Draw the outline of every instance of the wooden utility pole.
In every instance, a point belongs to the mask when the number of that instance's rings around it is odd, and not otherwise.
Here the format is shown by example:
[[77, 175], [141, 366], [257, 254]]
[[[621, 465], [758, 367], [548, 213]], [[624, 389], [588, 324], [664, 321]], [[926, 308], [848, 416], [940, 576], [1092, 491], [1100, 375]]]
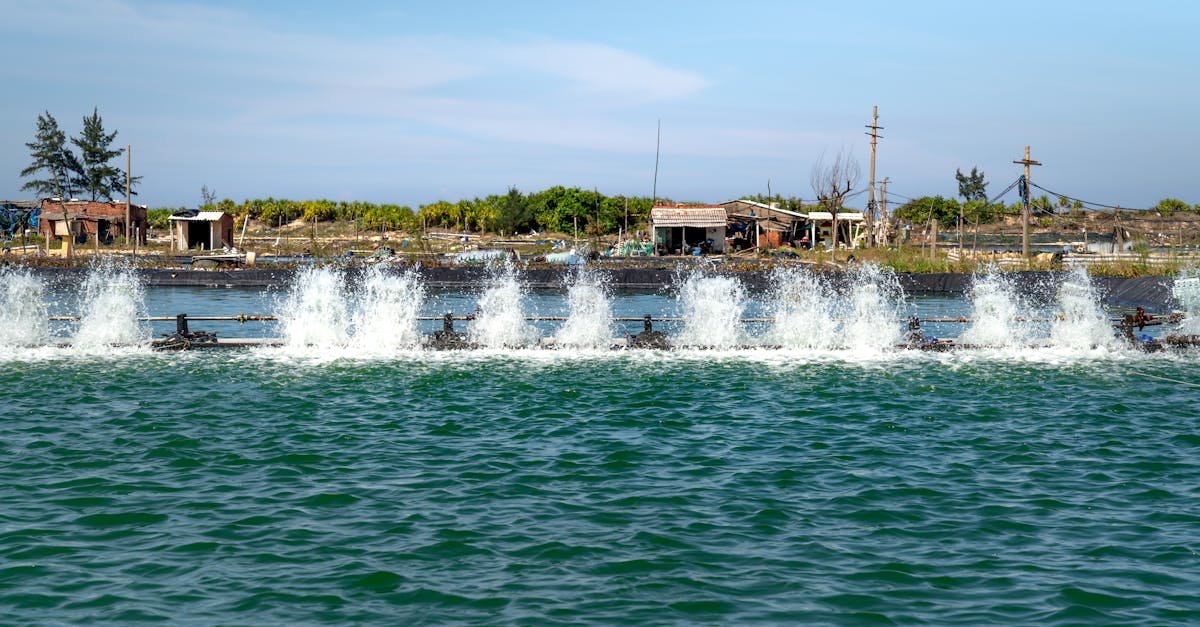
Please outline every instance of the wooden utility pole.
[[657, 123], [656, 144], [656, 156], [654, 173], [652, 187], [652, 206], [656, 204], [657, 198], [657, 179], [659, 167], [659, 161], [661, 145], [661, 118], [659, 118]]
[[[887, 186], [890, 180], [888, 177], [885, 177], [882, 182], [880, 202], [880, 217], [882, 220], [889, 220], [888, 215], [887, 204]], [[888, 238], [888, 232], [885, 228], [885, 245]], [[887, 224], [891, 223], [888, 221]]]
[[866, 246], [871, 247], [874, 240], [874, 215], [876, 207], [875, 188], [875, 174], [877, 141], [880, 137], [877, 132], [883, 127], [878, 126], [878, 106], [872, 106], [872, 123], [865, 127], [871, 130], [866, 133], [871, 139], [871, 153], [869, 169], [869, 196], [866, 217], [866, 229], [867, 233]]
[[127, 145], [126, 191], [125, 215], [126, 219], [125, 223], [126, 229], [126, 246], [130, 246], [131, 220], [131, 174], [130, 170], [131, 166], [131, 145]]
[[1029, 198], [1031, 194], [1030, 166], [1036, 165], [1041, 166], [1041, 163], [1030, 158], [1030, 146], [1025, 146], [1023, 160], [1014, 160], [1013, 163], [1024, 165], [1024, 171], [1025, 193], [1023, 197], [1022, 230], [1022, 255], [1027, 258], [1030, 254], [1029, 230], [1030, 208]]

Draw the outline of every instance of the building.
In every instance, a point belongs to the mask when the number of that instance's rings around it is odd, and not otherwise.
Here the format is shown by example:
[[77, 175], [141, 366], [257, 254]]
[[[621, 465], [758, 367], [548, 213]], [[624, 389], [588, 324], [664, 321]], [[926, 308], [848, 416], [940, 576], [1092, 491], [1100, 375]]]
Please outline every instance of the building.
[[[865, 215], [861, 212], [842, 211], [837, 213], [836, 227], [838, 231], [838, 247], [857, 248], [859, 244], [866, 236], [864, 225]], [[805, 215], [807, 223], [807, 235], [813, 246], [823, 242], [828, 246], [832, 246], [832, 235], [835, 224], [833, 213], [827, 212], [810, 212]]]
[[653, 233], [655, 255], [669, 255], [690, 254], [695, 250], [707, 253], [724, 252], [727, 220], [726, 209], [721, 206], [693, 205], [660, 205], [652, 208], [650, 217], [651, 229]]
[[[79, 244], [93, 238], [105, 243], [110, 243], [125, 235], [127, 207], [124, 201], [97, 201], [45, 199], [41, 201], [41, 214], [39, 222], [39, 234], [46, 238], [47, 242], [72, 235]], [[148, 227], [147, 207], [143, 205], [130, 205], [128, 209], [130, 222], [139, 242], [144, 243]]]
[[214, 250], [233, 245], [234, 218], [224, 211], [193, 211], [181, 211], [170, 217], [173, 243], [178, 250], [198, 249], [203, 250]]
[[[796, 212], [779, 208], [776, 203], [769, 204], [738, 198], [720, 204], [726, 210], [729, 221], [742, 227], [730, 229], [734, 231], [730, 244], [736, 248], [740, 248], [757, 246], [764, 248], [793, 245], [804, 236], [807, 222], [806, 214]], [[734, 241], [740, 238], [745, 240], [742, 242]]]

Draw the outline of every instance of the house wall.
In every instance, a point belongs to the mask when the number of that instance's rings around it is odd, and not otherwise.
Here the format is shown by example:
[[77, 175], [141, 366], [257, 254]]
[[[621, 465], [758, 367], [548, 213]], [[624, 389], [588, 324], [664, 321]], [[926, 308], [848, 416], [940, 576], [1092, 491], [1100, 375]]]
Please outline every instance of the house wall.
[[[94, 237], [97, 231], [97, 219], [109, 222], [107, 234], [117, 237], [125, 235], [126, 207], [125, 202], [75, 201], [61, 202], [47, 199], [42, 201], [42, 218], [39, 222], [39, 234], [48, 239], [58, 239], [55, 223], [64, 222], [62, 215], [65, 208], [73, 223], [77, 223], [76, 230]], [[139, 229], [139, 240], [144, 244], [148, 225], [146, 207], [129, 206], [130, 219], [134, 227]], [[60, 217], [54, 219], [55, 214]]]

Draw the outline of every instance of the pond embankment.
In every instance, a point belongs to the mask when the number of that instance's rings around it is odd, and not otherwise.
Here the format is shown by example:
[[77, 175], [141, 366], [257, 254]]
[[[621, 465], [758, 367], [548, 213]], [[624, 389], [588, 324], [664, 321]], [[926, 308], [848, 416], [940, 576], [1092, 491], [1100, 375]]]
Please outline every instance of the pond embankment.
[[[136, 271], [143, 285], [150, 287], [202, 287], [280, 289], [288, 288], [299, 268], [209, 270], [193, 270], [141, 268]], [[1157, 308], [1176, 306], [1170, 292], [1172, 278], [1150, 275], [1146, 277], [1091, 277], [1104, 304], [1124, 307], [1141, 306]], [[616, 290], [649, 291], [670, 290], [693, 270], [656, 268], [608, 268], [594, 271], [604, 275], [609, 286]], [[962, 294], [970, 289], [974, 276], [968, 273], [897, 273], [898, 281], [907, 294]], [[425, 287], [436, 290], [475, 290], [486, 281], [490, 271], [483, 267], [420, 267], [419, 272]], [[533, 268], [521, 270], [519, 274], [528, 287], [534, 289], [561, 289], [576, 270], [568, 268]], [[1061, 282], [1062, 272], [1029, 271], [1008, 273], [1021, 293], [1041, 294]], [[765, 270], [727, 271], [718, 269], [705, 272], [737, 276], [747, 289], [754, 291], [768, 290], [774, 284], [773, 272]], [[56, 284], [71, 284], [82, 281], [89, 271], [86, 267], [68, 268], [32, 268], [33, 272]], [[850, 271], [829, 272], [833, 282], [849, 280]], [[351, 277], [363, 269], [350, 266], [346, 271]]]

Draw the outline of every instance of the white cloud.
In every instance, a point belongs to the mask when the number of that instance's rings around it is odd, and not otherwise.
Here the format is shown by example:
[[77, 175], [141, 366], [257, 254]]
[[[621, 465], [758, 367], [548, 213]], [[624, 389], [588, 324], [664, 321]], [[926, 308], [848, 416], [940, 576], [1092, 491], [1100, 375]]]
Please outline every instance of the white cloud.
[[543, 43], [517, 47], [508, 51], [505, 56], [517, 65], [567, 79], [594, 94], [609, 94], [644, 100], [664, 100], [685, 98], [708, 86], [709, 82], [697, 73], [667, 67], [630, 52], [602, 45], [587, 43]]

